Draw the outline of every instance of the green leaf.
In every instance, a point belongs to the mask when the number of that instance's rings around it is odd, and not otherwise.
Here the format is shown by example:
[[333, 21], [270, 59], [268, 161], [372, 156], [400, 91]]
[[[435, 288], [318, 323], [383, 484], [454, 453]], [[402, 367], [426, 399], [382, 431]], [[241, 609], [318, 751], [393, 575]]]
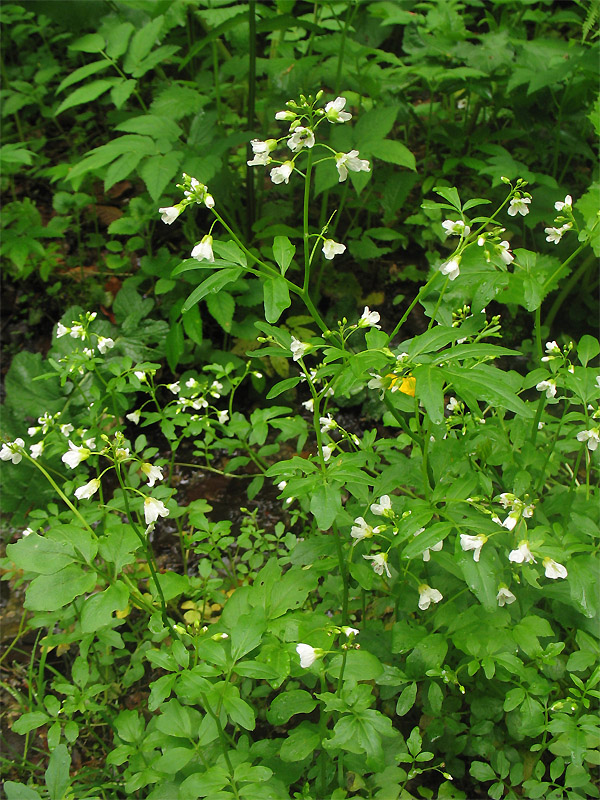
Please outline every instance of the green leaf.
[[493, 406], [499, 406], [512, 411], [526, 418], [531, 418], [534, 413], [533, 409], [527, 407], [523, 401], [512, 391], [507, 383], [506, 375], [500, 370], [485, 364], [480, 364], [469, 368], [440, 367], [443, 376], [447, 382], [452, 383], [457, 393], [466, 399], [471, 398], [482, 398]]
[[29, 712], [21, 716], [13, 723], [12, 728], [13, 731], [18, 734], [23, 735], [47, 723], [52, 718], [44, 712]]
[[86, 103], [90, 103], [95, 100], [114, 86], [117, 79], [104, 79], [95, 81], [77, 89], [66, 98], [55, 111], [55, 116], [73, 107]]
[[117, 25], [111, 25], [107, 33], [107, 40], [106, 53], [110, 58], [115, 59], [121, 56], [125, 53], [130, 38], [135, 29], [131, 22], [124, 22]]
[[165, 189], [173, 180], [179, 170], [179, 166], [183, 156], [182, 152], [178, 150], [174, 150], [164, 155], [158, 155], [146, 158], [139, 171], [154, 202], [158, 201], [162, 195]]
[[129, 591], [126, 585], [121, 581], [117, 581], [105, 590], [86, 598], [81, 613], [81, 628], [83, 633], [90, 633], [110, 625], [115, 611], [124, 609], [127, 605], [129, 598]]
[[206, 298], [207, 307], [210, 313], [226, 332], [231, 332], [233, 317], [235, 309], [235, 300], [230, 294], [221, 290], [218, 294], [209, 294]]
[[164, 138], [170, 140], [177, 140], [182, 134], [182, 129], [172, 119], [152, 114], [147, 114], [141, 116], [130, 118], [122, 122], [114, 128], [116, 130], [131, 133], [151, 136], [154, 139]]
[[62, 743], [57, 745], [50, 755], [49, 763], [45, 773], [46, 786], [49, 792], [50, 800], [64, 800], [67, 788], [70, 784], [70, 779], [69, 770], [71, 763], [71, 757], [65, 744]]
[[469, 772], [477, 781], [488, 781], [496, 779], [496, 774], [490, 765], [484, 762], [475, 761], [470, 765]]
[[[346, 654], [346, 662], [343, 675], [344, 679], [353, 680], [377, 680], [383, 672], [383, 666], [378, 658], [371, 653], [365, 650], [349, 650]], [[335, 678], [339, 677], [343, 661], [343, 655], [335, 655], [328, 666], [327, 672]]]
[[209, 294], [218, 292], [225, 286], [238, 279], [242, 271], [240, 267], [230, 267], [228, 268], [220, 269], [212, 274], [209, 278], [205, 279], [189, 296], [182, 307], [182, 313], [184, 313]]
[[123, 63], [123, 70], [127, 73], [132, 73], [143, 59], [146, 57], [159, 38], [164, 19], [164, 15], [160, 15], [136, 32], [131, 41], [127, 54]]
[[268, 323], [273, 323], [277, 322], [283, 311], [291, 305], [291, 301], [287, 284], [283, 277], [267, 278], [263, 283], [265, 317]]
[[5, 781], [3, 785], [4, 790], [6, 793], [6, 800], [41, 800], [40, 794], [35, 790], [23, 784], [10, 781]]
[[317, 706], [317, 700], [306, 691], [297, 689], [284, 692], [275, 697], [267, 713], [267, 718], [271, 725], [281, 725], [287, 722], [294, 714], [309, 713]]
[[378, 141], [382, 140], [391, 132], [399, 110], [399, 106], [395, 105], [385, 105], [368, 111], [359, 116], [353, 131], [355, 140], [359, 149], [371, 144], [373, 140]]
[[409, 712], [415, 703], [417, 692], [417, 683], [413, 682], [406, 687], [402, 692], [396, 704], [396, 714], [399, 716], [404, 716]]
[[199, 345], [201, 345], [203, 340], [203, 334], [202, 321], [198, 305], [194, 305], [182, 314], [183, 325], [186, 335], [194, 342]]
[[273, 246], [273, 254], [276, 262], [281, 270], [281, 274], [284, 276], [296, 251], [296, 246], [285, 236], [275, 236]]
[[256, 648], [261, 642], [264, 633], [266, 629], [266, 621], [263, 614], [258, 613], [258, 609], [253, 611], [253, 613], [240, 616], [230, 630], [231, 648], [231, 655], [235, 662], [248, 653]]
[[92, 53], [97, 53], [102, 51], [105, 46], [105, 40], [100, 34], [96, 33], [86, 34], [68, 45], [68, 49], [81, 52]]
[[213, 244], [214, 251], [223, 259], [232, 263], [245, 267], [247, 266], [247, 259], [245, 254], [235, 242], [231, 241], [224, 242], [216, 241]]
[[71, 72], [59, 85], [55, 91], [56, 94], [58, 94], [70, 86], [90, 76], [111, 66], [109, 61], [105, 60], [93, 62]]
[[415, 367], [412, 373], [416, 380], [415, 393], [417, 397], [423, 404], [430, 419], [433, 424], [440, 424], [444, 418], [444, 398], [443, 391], [444, 379], [438, 366], [429, 364], [424, 364]]
[[396, 140], [384, 139], [379, 141], [369, 141], [365, 148], [365, 152], [383, 161], [405, 167], [416, 172], [416, 164], [415, 157], [406, 146]]
[[600, 352], [600, 344], [596, 338], [586, 334], [582, 337], [577, 346], [577, 353], [579, 361], [583, 366], [587, 366], [588, 362], [597, 356]]
[[174, 372], [184, 352], [184, 343], [183, 328], [182, 324], [176, 324], [171, 326], [165, 341], [165, 352], [170, 369]]
[[41, 575], [34, 579], [27, 590], [24, 607], [34, 611], [55, 611], [70, 603], [74, 598], [91, 591], [95, 586], [97, 578], [95, 572], [86, 572], [76, 564], [72, 564], [51, 575]]
[[311, 723], [303, 722], [289, 734], [282, 744], [279, 755], [282, 761], [287, 762], [291, 762], [302, 761], [313, 753], [319, 747], [321, 739], [319, 734]]
[[281, 381], [274, 385], [268, 393], [266, 397], [267, 400], [272, 399], [278, 396], [292, 388], [294, 388], [300, 381], [300, 377], [293, 377]]
[[311, 496], [310, 505], [310, 511], [315, 517], [318, 527], [322, 530], [328, 530], [331, 526], [341, 508], [341, 490], [327, 483], [320, 483], [314, 490]]
[[163, 755], [153, 762], [152, 769], [161, 772], [166, 773], [170, 775], [174, 774], [185, 767], [194, 756], [195, 752], [192, 746], [188, 747], [169, 747], [164, 750]]
[[63, 543], [52, 541], [35, 533], [25, 538], [21, 538], [17, 543], [8, 545], [6, 549], [7, 555], [14, 564], [21, 569], [48, 575], [56, 573], [74, 561], [74, 550]]

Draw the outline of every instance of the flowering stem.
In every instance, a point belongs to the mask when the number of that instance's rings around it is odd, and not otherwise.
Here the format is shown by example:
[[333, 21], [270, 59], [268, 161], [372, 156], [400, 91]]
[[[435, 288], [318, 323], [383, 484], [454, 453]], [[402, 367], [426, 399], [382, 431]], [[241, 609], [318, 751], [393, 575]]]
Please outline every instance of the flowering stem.
[[308, 154], [304, 190], [303, 213], [303, 238], [305, 270], [304, 274], [303, 293], [308, 296], [308, 291], [310, 275], [310, 266], [309, 229], [308, 219], [309, 213], [310, 187], [312, 167], [312, 161], [313, 157], [312, 150], [308, 150]]
[[[341, 535], [337, 526], [334, 521], [333, 525], [333, 529], [335, 537], [339, 568], [343, 584], [342, 605], [342, 625], [348, 625], [348, 581], [347, 566], [344, 559], [341, 540]], [[343, 664], [344, 666], [346, 656], [344, 650], [344, 659]], [[343, 666], [340, 675], [340, 682], [343, 671]], [[338, 695], [339, 693], [339, 686], [338, 688]]]
[[534, 447], [538, 431], [538, 427], [545, 405], [546, 399], [546, 395], [543, 391], [539, 399], [535, 417], [533, 422], [532, 427], [530, 438], [532, 444]]
[[410, 313], [416, 305], [425, 295], [440, 273], [437, 270], [422, 288], [419, 291], [392, 332], [388, 337], [388, 344], [398, 332], [408, 317]]
[[92, 535], [94, 539], [97, 539], [97, 535], [74, 505], [56, 483], [44, 467], [26, 453], [24, 451], [23, 455], [36, 466], [39, 471], [43, 474], [64, 502]]
[[444, 284], [442, 288], [437, 302], [434, 310], [431, 316], [428, 326], [427, 330], [430, 330], [434, 324], [437, 313], [446, 290], [451, 276], [447, 276]]
[[[249, 45], [248, 49], [249, 67], [247, 83], [248, 89], [247, 124], [248, 131], [253, 130], [255, 113], [256, 69], [256, 0], [249, 0], [248, 12], [249, 34]], [[254, 172], [252, 167], [246, 166], [246, 232], [247, 240], [251, 241], [253, 225], [255, 220], [255, 195]], [[250, 143], [247, 143], [247, 156], [250, 161], [252, 148]]]

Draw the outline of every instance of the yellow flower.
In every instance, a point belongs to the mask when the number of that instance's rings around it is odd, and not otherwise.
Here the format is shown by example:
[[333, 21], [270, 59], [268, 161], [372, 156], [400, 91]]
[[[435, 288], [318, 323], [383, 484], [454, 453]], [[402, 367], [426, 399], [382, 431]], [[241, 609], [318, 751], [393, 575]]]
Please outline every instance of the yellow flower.
[[415, 397], [416, 378], [411, 375], [401, 377], [391, 373], [386, 376], [390, 381], [390, 389], [392, 392], [399, 391], [412, 397]]

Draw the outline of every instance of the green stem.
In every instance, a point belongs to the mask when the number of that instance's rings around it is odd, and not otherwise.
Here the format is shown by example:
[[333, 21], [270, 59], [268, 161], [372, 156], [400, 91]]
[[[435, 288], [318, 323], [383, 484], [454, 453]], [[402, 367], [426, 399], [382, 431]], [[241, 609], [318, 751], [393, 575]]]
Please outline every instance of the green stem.
[[568, 281], [555, 299], [545, 319], [544, 325], [549, 331], [552, 327], [553, 322], [564, 302], [574, 287], [580, 283], [582, 277], [587, 271], [589, 267], [597, 263], [595, 256], [592, 254], [585, 258], [580, 266], [571, 276]]
[[[248, 14], [249, 22], [249, 56], [248, 89], [247, 128], [249, 132], [254, 129], [256, 84], [256, 0], [249, 0]], [[255, 219], [255, 194], [254, 171], [252, 167], [246, 166], [246, 233], [248, 242], [252, 241], [252, 232]], [[247, 143], [247, 160], [251, 160], [252, 145]]]
[[399, 331], [413, 309], [416, 305], [426, 294], [440, 273], [436, 270], [430, 279], [421, 288], [413, 300], [392, 332], [388, 337], [388, 344]]
[[310, 187], [313, 156], [311, 148], [308, 152], [308, 158], [306, 168], [306, 174], [304, 188], [303, 213], [303, 236], [304, 258], [304, 273], [303, 294], [307, 295], [308, 291], [310, 276], [310, 257], [309, 226], [308, 221], [309, 213]]
[[[337, 526], [334, 521], [333, 529], [336, 545], [340, 574], [343, 582], [342, 601], [342, 625], [348, 625], [348, 596], [349, 592], [347, 566], [344, 558], [341, 539], [341, 535]], [[340, 682], [343, 671], [343, 666], [340, 675]], [[345, 650], [344, 652], [344, 665], [345, 663]]]
[[23, 454], [29, 461], [35, 465], [38, 470], [42, 473], [63, 501], [75, 515], [83, 525], [92, 535], [94, 539], [97, 539], [97, 535], [74, 505], [56, 483], [46, 470], [37, 460], [30, 457], [27, 453], [23, 452]]

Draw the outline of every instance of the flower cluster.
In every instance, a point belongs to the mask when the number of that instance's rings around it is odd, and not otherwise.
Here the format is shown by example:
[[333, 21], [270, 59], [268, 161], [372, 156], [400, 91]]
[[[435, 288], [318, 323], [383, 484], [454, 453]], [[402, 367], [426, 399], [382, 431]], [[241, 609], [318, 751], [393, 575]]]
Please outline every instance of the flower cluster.
[[555, 208], [558, 213], [553, 226], [545, 228], [546, 237], [546, 241], [556, 244], [558, 244], [566, 233], [573, 228], [574, 221], [572, 209], [573, 202], [571, 195], [567, 195], [564, 201], [556, 201]]
[[510, 512], [501, 525], [511, 532], [514, 529], [519, 521], [523, 518], [527, 519], [532, 517], [535, 505], [526, 503], [511, 493], [502, 493], [498, 498], [499, 502], [505, 510], [510, 508]]
[[112, 338], [90, 331], [90, 324], [97, 318], [97, 312], [87, 312], [80, 315], [77, 321], [73, 321], [69, 327], [60, 322], [57, 325], [55, 334], [57, 339], [67, 336], [86, 343], [82, 351], [77, 350], [59, 359], [59, 363], [65, 364], [69, 372], [76, 372], [83, 374], [87, 366], [87, 362], [95, 356], [95, 346], [101, 355], [104, 355], [116, 345]]

